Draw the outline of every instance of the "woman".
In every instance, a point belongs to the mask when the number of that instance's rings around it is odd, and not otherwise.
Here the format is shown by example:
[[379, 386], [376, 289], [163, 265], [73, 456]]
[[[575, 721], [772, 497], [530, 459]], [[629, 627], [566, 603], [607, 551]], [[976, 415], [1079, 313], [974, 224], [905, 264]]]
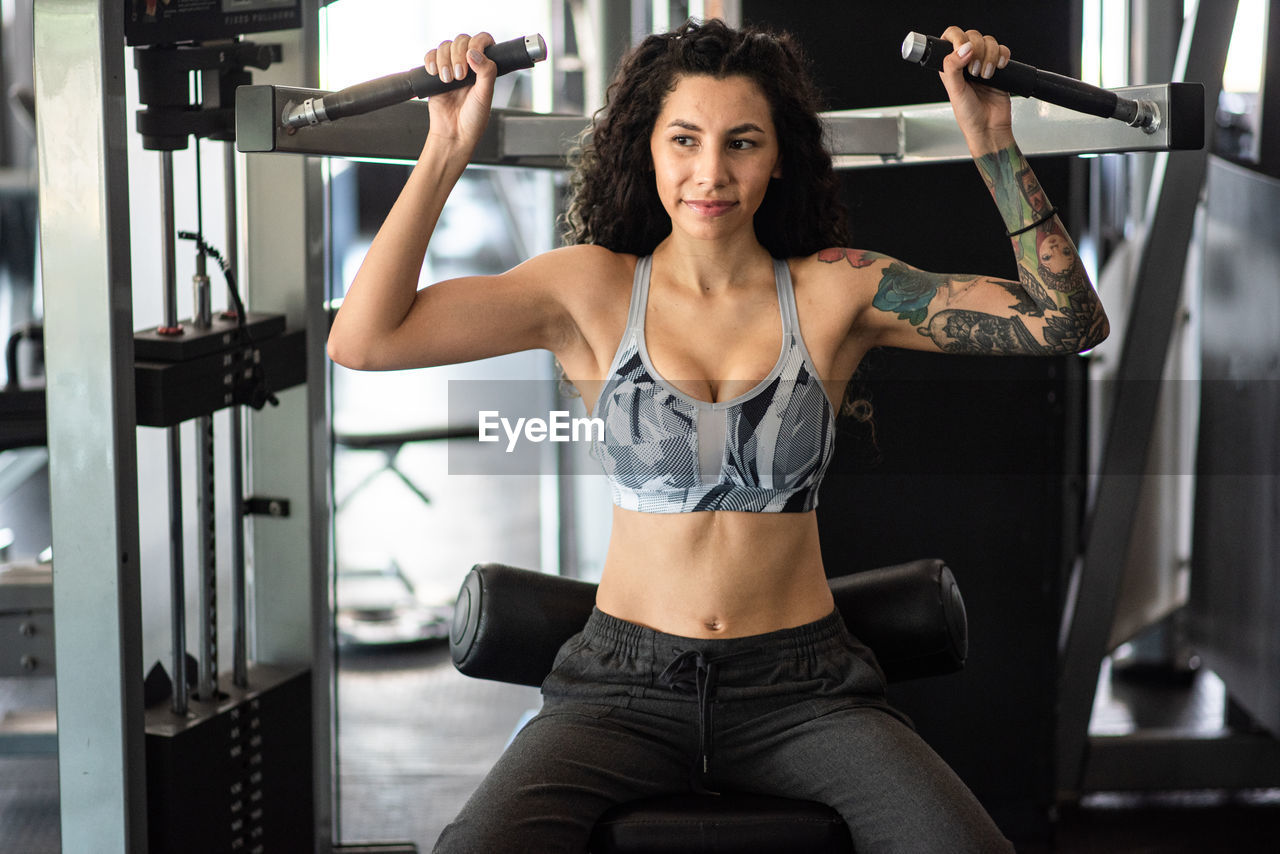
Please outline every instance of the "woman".
[[882, 676], [870, 652], [849, 635], [835, 611], [821, 560], [814, 507], [843, 390], [866, 351], [880, 345], [970, 353], [1066, 353], [1091, 347], [1107, 335], [1106, 317], [1079, 265], [1047, 281], [1036, 247], [1045, 234], [1070, 242], [1013, 141], [1008, 95], [965, 80], [965, 67], [981, 78], [1008, 61], [1009, 51], [989, 36], [952, 27], [943, 34], [956, 47], [941, 73], [961, 128], [1010, 233], [1022, 281], [926, 273], [883, 255], [846, 248], [830, 158], [822, 149], [815, 91], [794, 44], [784, 35], [734, 31], [715, 20], [647, 38], [623, 63], [578, 169], [570, 221], [574, 245], [541, 255], [499, 276], [455, 279], [415, 291], [427, 243], [449, 191], [462, 172], [488, 118], [495, 68], [480, 52], [492, 38], [461, 36], [426, 54], [426, 68], [446, 81], [475, 70], [477, 84], [430, 100], [431, 130], [417, 165], [369, 251], [333, 325], [328, 352], [349, 368], [390, 369], [454, 363], [532, 348], [549, 349], [607, 430], [598, 451], [614, 495], [613, 527], [595, 610], [584, 631], [566, 644], [543, 688], [545, 708], [521, 732], [438, 844], [440, 851], [584, 851], [595, 819], [612, 804], [664, 792], [725, 787], [823, 801], [843, 813], [859, 851], [998, 851], [1010, 847], [965, 786], [885, 702]]

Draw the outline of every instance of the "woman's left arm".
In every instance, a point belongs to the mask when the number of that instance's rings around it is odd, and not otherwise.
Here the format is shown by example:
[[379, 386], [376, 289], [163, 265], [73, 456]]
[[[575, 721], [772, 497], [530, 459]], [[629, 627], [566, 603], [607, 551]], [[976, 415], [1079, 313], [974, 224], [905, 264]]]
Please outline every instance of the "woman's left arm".
[[[1076, 353], [1093, 347], [1106, 338], [1110, 330], [1106, 314], [1072, 241], [1015, 142], [1006, 146], [974, 157], [978, 168], [995, 201], [1011, 239], [1023, 295], [1022, 313], [1037, 320], [1036, 349], [1047, 354]], [[963, 327], [975, 322], [973, 316], [957, 306], [956, 315], [934, 317], [929, 334], [945, 350], [964, 343], [965, 335], [953, 336], [957, 324]], [[1009, 319], [1010, 324], [1018, 322], [1016, 316]]]
[[986, 77], [1009, 60], [1009, 50], [991, 37], [950, 26], [942, 36], [954, 45], [941, 73], [958, 122], [981, 175], [993, 197], [1011, 239], [1019, 280], [928, 273], [885, 257], [865, 272], [880, 275], [872, 308], [866, 317], [878, 344], [976, 354], [1063, 354], [1084, 351], [1100, 343], [1109, 333], [1107, 318], [1070, 238], [1013, 138], [1009, 96], [1002, 91], [969, 82], [963, 74], [967, 67], [973, 77]]

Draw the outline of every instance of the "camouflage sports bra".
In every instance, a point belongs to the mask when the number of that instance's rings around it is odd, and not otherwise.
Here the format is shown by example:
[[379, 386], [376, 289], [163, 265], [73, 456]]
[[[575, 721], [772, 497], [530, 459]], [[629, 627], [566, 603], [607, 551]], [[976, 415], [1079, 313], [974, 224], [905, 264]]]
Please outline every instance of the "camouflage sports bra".
[[819, 484], [833, 453], [835, 413], [801, 337], [789, 268], [784, 260], [773, 261], [783, 331], [781, 353], [771, 372], [750, 391], [728, 400], [712, 403], [692, 398], [667, 383], [653, 367], [645, 345], [644, 326], [652, 258], [644, 257], [637, 262], [627, 325], [592, 414], [604, 420], [604, 439], [594, 443], [594, 451], [609, 479], [614, 503], [621, 508], [652, 513], [676, 513], [709, 510], [756, 512], [804, 512], [816, 508]]

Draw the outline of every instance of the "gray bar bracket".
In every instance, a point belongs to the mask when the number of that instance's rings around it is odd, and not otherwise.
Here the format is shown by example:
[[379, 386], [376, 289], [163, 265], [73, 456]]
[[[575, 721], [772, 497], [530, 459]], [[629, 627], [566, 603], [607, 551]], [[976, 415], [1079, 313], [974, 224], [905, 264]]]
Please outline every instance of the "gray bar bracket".
[[[414, 99], [369, 113], [291, 130], [284, 127], [281, 118], [305, 99], [324, 96], [324, 90], [264, 85], [242, 86], [237, 92], [237, 146], [241, 152], [273, 152], [415, 162], [425, 141], [429, 119], [426, 102]], [[1195, 82], [1116, 88], [1124, 97], [1152, 102], [1162, 118], [1154, 131], [1133, 127], [1118, 121], [1086, 115], [1032, 99], [1014, 98], [1014, 122], [1023, 152], [1030, 156], [1200, 149], [1204, 141], [1204, 88]], [[970, 155], [947, 102], [824, 113], [833, 158], [838, 169], [969, 160]], [[589, 125], [584, 116], [532, 113], [494, 108], [487, 130], [472, 159], [472, 165], [565, 169], [569, 153]]]

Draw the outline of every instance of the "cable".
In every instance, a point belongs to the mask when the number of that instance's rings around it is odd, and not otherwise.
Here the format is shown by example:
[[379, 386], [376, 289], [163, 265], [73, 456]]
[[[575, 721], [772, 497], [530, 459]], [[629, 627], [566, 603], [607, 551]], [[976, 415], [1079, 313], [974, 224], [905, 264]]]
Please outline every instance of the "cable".
[[204, 241], [199, 234], [187, 231], [179, 231], [177, 236], [181, 239], [194, 241], [199, 252], [213, 258], [223, 273], [227, 285], [228, 293], [234, 305], [237, 329], [243, 343], [250, 354], [253, 374], [258, 385], [258, 392], [251, 396], [249, 403], [256, 409], [261, 409], [268, 402], [275, 406], [279, 405], [279, 401], [270, 389], [258, 359], [252, 358], [252, 354], [257, 353], [257, 344], [246, 321], [247, 315], [234, 274], [229, 264], [218, 250]]

